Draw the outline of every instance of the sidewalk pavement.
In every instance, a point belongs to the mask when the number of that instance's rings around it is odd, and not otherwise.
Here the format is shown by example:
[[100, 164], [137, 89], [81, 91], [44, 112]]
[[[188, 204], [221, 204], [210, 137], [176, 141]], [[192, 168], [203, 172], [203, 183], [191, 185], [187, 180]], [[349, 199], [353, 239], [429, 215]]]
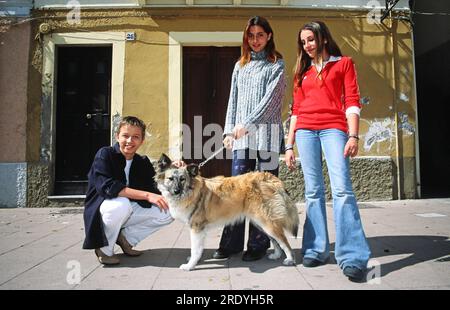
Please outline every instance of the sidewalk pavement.
[[[115, 267], [103, 267], [97, 260], [93, 250], [81, 250], [84, 234], [82, 208], [0, 209], [0, 289], [6, 290], [15, 289], [75, 289], [80, 290], [97, 289], [192, 290], [294, 290], [339, 289], [450, 289], [450, 198], [441, 199], [370, 202], [360, 203], [360, 210], [365, 231], [373, 254], [370, 263], [374, 267], [369, 274], [369, 281], [364, 283], [352, 283], [344, 276], [333, 258], [327, 265], [314, 268], [306, 268], [301, 265], [301, 229], [298, 239], [288, 239], [296, 254], [297, 266], [282, 266], [281, 260], [271, 261], [267, 257], [255, 262], [243, 262], [240, 255], [226, 260], [212, 260], [211, 256], [218, 245], [222, 229], [217, 227], [207, 235], [204, 254], [196, 269], [189, 272], [178, 269], [190, 254], [189, 228], [177, 220], [138, 244], [137, 249], [146, 251], [143, 255], [135, 258], [124, 256], [119, 248], [116, 249], [122, 263]], [[327, 207], [331, 247], [334, 248], [334, 227], [332, 209]], [[304, 222], [304, 205], [300, 206], [300, 221]]]

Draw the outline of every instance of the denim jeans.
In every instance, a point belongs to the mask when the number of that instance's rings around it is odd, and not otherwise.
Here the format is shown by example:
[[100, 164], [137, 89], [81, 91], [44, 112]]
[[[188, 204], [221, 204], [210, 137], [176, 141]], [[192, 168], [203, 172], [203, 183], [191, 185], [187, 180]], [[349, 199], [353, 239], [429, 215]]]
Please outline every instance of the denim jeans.
[[329, 241], [327, 225], [325, 199], [325, 189], [322, 168], [322, 150], [326, 161], [330, 179], [333, 201], [333, 212], [336, 231], [335, 257], [338, 264], [342, 269], [349, 265], [365, 270], [371, 253], [364, 233], [356, 200], [352, 187], [350, 175], [349, 159], [344, 157], [344, 148], [348, 138], [345, 132], [336, 129], [314, 130], [298, 129], [296, 133], [296, 143], [298, 148], [300, 161], [305, 182], [306, 218], [304, 225], [302, 248], [302, 252], [305, 257], [316, 259], [325, 262], [329, 256]]
[[[232, 171], [232, 176], [240, 175], [255, 170], [257, 161], [258, 161], [257, 171], [266, 171], [278, 176], [279, 158], [279, 154], [275, 152], [266, 152], [246, 149], [244, 150], [236, 150], [233, 152]], [[245, 221], [237, 224], [225, 226], [222, 235], [219, 247], [222, 249], [232, 253], [241, 252], [244, 246], [245, 232]], [[247, 250], [261, 251], [270, 248], [270, 240], [266, 234], [251, 223], [249, 223], [249, 238], [247, 244]]]

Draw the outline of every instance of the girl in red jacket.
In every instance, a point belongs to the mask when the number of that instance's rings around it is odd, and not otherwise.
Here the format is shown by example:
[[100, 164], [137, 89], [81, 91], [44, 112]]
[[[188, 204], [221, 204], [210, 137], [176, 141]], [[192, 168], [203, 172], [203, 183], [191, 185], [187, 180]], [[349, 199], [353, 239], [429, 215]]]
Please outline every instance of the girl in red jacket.
[[370, 255], [370, 251], [361, 222], [357, 204], [351, 183], [349, 167], [349, 156], [353, 157], [357, 155], [360, 106], [359, 99], [359, 92], [354, 63], [349, 57], [343, 56], [325, 24], [319, 21], [306, 24], [300, 29], [298, 37], [298, 54], [294, 78], [293, 105], [290, 127], [286, 145], [285, 160], [290, 169], [295, 168], [295, 156], [293, 150], [294, 139], [297, 145], [305, 183], [306, 217], [302, 241], [303, 265], [307, 267], [315, 267], [326, 263], [330, 255], [325, 203], [325, 189], [322, 171], [322, 151], [327, 163], [332, 191], [334, 219], [336, 228], [335, 258], [342, 271], [350, 280], [359, 281], [363, 280]]

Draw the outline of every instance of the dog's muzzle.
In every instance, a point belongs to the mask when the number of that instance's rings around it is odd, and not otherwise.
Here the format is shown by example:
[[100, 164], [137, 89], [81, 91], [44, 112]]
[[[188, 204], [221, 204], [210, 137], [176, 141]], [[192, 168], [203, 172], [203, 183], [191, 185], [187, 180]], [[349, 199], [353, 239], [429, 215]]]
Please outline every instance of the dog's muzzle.
[[178, 184], [172, 191], [173, 193], [172, 194], [176, 196], [180, 195], [181, 194], [183, 189], [181, 184]]

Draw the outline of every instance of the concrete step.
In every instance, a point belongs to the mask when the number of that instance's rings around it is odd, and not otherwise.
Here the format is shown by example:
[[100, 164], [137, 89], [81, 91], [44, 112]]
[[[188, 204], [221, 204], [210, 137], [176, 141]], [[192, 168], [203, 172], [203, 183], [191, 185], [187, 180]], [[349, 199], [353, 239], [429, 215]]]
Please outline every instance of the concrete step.
[[62, 195], [58, 196], [48, 196], [49, 203], [48, 207], [56, 207], [54, 208], [63, 207], [83, 207], [84, 203], [85, 195]]

